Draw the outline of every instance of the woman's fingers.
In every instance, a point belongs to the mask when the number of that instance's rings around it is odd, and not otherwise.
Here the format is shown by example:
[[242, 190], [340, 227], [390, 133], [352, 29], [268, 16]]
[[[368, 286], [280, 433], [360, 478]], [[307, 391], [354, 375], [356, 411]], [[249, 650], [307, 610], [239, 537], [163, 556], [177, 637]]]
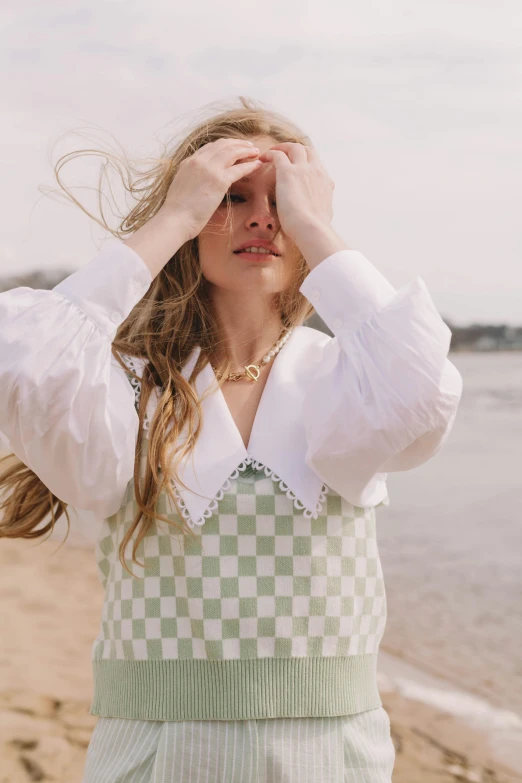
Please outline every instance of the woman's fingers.
[[248, 156], [257, 155], [259, 152], [255, 146], [247, 141], [242, 139], [221, 138], [214, 142], [210, 142], [202, 147], [196, 154], [200, 154], [200, 156], [210, 163], [215, 160], [224, 161], [231, 166], [236, 160]]
[[234, 181], [256, 170], [261, 164], [258, 159], [259, 150], [245, 140], [223, 138], [204, 145], [181, 162], [171, 182], [162, 208], [169, 213], [176, 214], [183, 220], [187, 237], [192, 238], [198, 235], [208, 222], [215, 211], [220, 205], [227, 190]]
[[308, 148], [301, 144], [293, 142], [282, 142], [270, 148], [267, 152], [276, 151], [282, 151], [294, 165], [301, 162], [306, 162], [309, 160], [308, 153]]
[[309, 223], [311, 219], [323, 221], [327, 225], [333, 216], [332, 200], [333, 182], [325, 170], [314, 150], [305, 145], [293, 142], [284, 142], [275, 145], [259, 156], [260, 161], [274, 164], [276, 171], [276, 192], [278, 217], [283, 230], [296, 243], [301, 232]]
[[286, 152], [272, 148], [259, 156], [259, 160], [264, 163], [272, 163], [278, 167], [290, 166], [297, 161], [290, 160]]
[[242, 163], [237, 163], [232, 166], [229, 170], [232, 176], [231, 183], [235, 182], [245, 176], [259, 168], [262, 164], [262, 161], [258, 160], [252, 160]]

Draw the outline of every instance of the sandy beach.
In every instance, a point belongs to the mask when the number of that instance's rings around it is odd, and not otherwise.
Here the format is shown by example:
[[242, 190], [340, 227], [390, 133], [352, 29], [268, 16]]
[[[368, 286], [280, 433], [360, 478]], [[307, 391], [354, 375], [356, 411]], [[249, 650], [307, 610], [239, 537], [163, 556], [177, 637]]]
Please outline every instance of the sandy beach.
[[[390, 475], [389, 489], [393, 504], [379, 516], [379, 547], [383, 563], [388, 600], [388, 621], [379, 656], [379, 691], [390, 718], [396, 755], [393, 783], [449, 783], [456, 780], [474, 783], [522, 783], [522, 722], [519, 642], [520, 636], [520, 547], [518, 450], [522, 434], [520, 361], [503, 353], [485, 357], [469, 354], [455, 357], [467, 383], [462, 408], [451, 439], [440, 456], [413, 472]], [[50, 782], [81, 783], [87, 746], [97, 718], [89, 714], [92, 691], [91, 646], [98, 632], [103, 596], [96, 569], [93, 547], [99, 522], [86, 515], [79, 519], [71, 510], [71, 530], [66, 544], [60, 549], [67, 528], [61, 519], [52, 537], [44, 542], [0, 540], [0, 783]], [[476, 426], [477, 411], [481, 418], [480, 433]], [[494, 460], [487, 444], [494, 442]]]
[[[29, 781], [56, 781], [60, 783], [81, 783], [86, 751], [97, 718], [89, 714], [92, 683], [90, 654], [92, 642], [97, 634], [102, 601], [102, 589], [97, 576], [93, 553], [86, 548], [67, 545], [59, 549], [61, 540], [54, 538], [43, 542], [1, 540], [0, 545], [0, 620], [2, 631], [0, 657], [0, 783], [25, 783]], [[517, 754], [522, 736], [522, 724], [514, 715], [510, 735], [508, 713], [503, 716], [501, 733], [495, 733], [497, 713], [487, 717], [478, 699], [469, 701], [427, 676], [423, 677], [383, 651], [380, 656], [379, 683], [383, 703], [390, 716], [396, 753], [394, 783], [444, 783], [452, 781], [472, 781], [476, 783], [514, 783], [522, 780], [522, 763]]]

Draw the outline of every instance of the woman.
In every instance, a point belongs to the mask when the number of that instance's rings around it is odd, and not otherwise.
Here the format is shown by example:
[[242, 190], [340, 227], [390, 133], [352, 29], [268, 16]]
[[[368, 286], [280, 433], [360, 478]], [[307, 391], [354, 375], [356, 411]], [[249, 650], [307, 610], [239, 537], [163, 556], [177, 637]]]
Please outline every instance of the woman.
[[[0, 530], [4, 537], [35, 537], [49, 531], [68, 505], [95, 512], [102, 521], [95, 554], [105, 594], [99, 633], [93, 645], [94, 696], [90, 713], [99, 716], [88, 751], [84, 783], [155, 781], [390, 781], [395, 755], [388, 719], [377, 689], [376, 662], [386, 618], [386, 599], [375, 535], [375, 508], [388, 504], [386, 472], [413, 469], [436, 454], [451, 431], [462, 389], [461, 376], [447, 358], [451, 336], [420, 277], [397, 291], [359, 251], [351, 250], [331, 226], [333, 185], [308, 138], [285, 118], [242, 100], [242, 106], [206, 119], [151, 172], [151, 185], [100, 254], [49, 292], [19, 288], [0, 295], [2, 401], [0, 426], [20, 462], [3, 473], [2, 486], [9, 491]], [[302, 325], [315, 308], [334, 337]], [[51, 522], [36, 529], [50, 510]]]

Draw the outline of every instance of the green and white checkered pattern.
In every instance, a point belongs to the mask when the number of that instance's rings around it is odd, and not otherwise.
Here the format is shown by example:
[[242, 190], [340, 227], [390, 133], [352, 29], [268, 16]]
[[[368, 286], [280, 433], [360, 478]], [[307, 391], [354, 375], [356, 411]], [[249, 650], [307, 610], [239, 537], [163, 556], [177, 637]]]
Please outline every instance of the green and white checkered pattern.
[[[130, 562], [131, 545], [126, 549], [127, 565], [139, 578], [132, 578], [119, 563], [118, 549], [137, 512], [132, 480], [120, 511], [103, 522], [96, 546], [97, 562], [105, 593], [99, 637], [93, 645], [93, 658], [134, 660], [189, 659], [213, 660], [276, 657], [343, 656], [377, 652], [386, 624], [386, 596], [376, 540], [375, 508], [356, 507], [330, 490], [327, 494], [321, 515], [315, 520], [305, 517], [280, 486], [263, 472], [247, 464], [230, 486], [205, 524], [197, 529], [196, 538], [185, 536], [163, 521], [154, 522], [138, 550], [138, 559], [145, 567]], [[167, 516], [176, 513], [167, 496], [160, 498], [159, 511]]]

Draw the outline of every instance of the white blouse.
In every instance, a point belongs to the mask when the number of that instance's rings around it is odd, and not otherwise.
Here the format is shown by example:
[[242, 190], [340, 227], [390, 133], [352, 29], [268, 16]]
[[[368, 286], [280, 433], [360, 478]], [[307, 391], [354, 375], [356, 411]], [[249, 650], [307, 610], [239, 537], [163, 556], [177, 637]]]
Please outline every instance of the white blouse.
[[[387, 501], [385, 480], [388, 472], [413, 469], [439, 452], [453, 425], [462, 391], [462, 377], [447, 357], [452, 333], [440, 316], [422, 278], [418, 276], [398, 291], [359, 251], [341, 250], [325, 259], [309, 272], [300, 289], [333, 333], [334, 338], [305, 326], [298, 326], [273, 361], [246, 449], [221, 392], [210, 395], [204, 403], [203, 427], [191, 464], [187, 461], [180, 475], [190, 488], [180, 493], [190, 522], [202, 524], [226, 479], [246, 459], [259, 460], [313, 517], [320, 511], [325, 484], [356, 505], [365, 506]], [[49, 291], [20, 287], [0, 294], [0, 429], [7, 448], [32, 469], [55, 495], [73, 507], [104, 518], [119, 510], [133, 472], [138, 423], [134, 390], [110, 350], [117, 329], [148, 290], [153, 276], [140, 255], [117, 239], [110, 239], [90, 262]], [[208, 363], [195, 382], [201, 393], [216, 379]], [[183, 370], [187, 377], [199, 352], [197, 348]], [[148, 414], [150, 420], [156, 400], [152, 394]]]

